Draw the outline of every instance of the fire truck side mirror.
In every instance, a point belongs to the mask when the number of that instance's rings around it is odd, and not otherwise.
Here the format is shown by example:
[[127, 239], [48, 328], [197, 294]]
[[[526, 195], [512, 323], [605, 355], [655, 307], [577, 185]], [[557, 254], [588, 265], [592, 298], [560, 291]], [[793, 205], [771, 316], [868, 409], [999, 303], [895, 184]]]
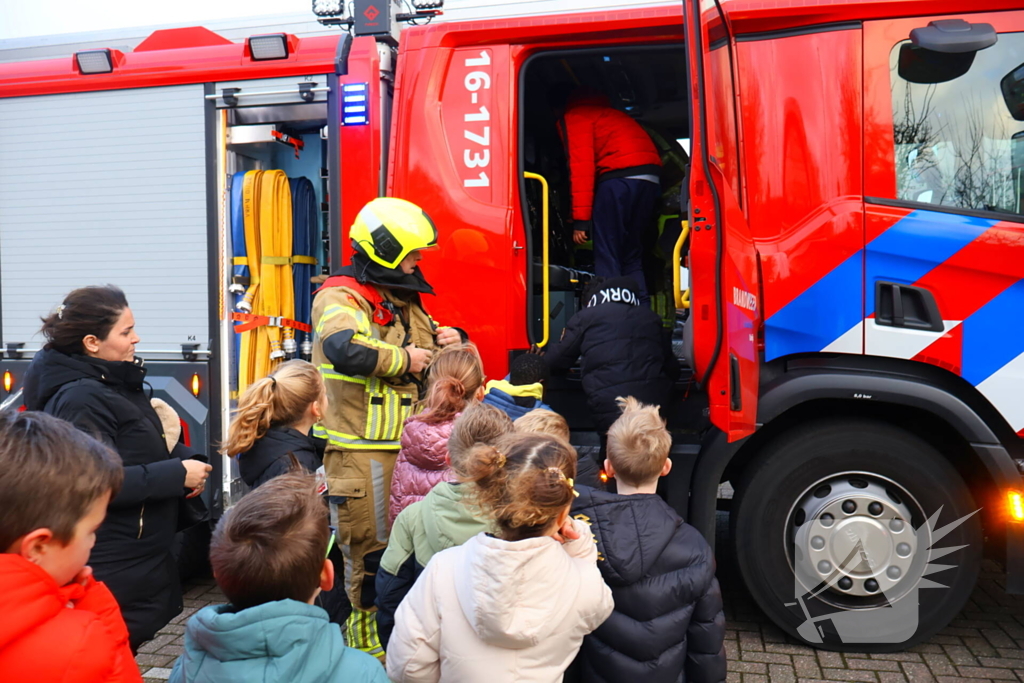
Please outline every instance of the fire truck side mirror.
[[906, 81], [917, 84], [936, 84], [950, 81], [967, 73], [973, 64], [977, 52], [996, 44], [998, 37], [991, 24], [982, 23], [972, 24], [960, 19], [931, 21], [927, 26], [913, 29], [910, 33], [910, 41], [901, 45], [898, 63], [898, 75]]
[[960, 19], [931, 21], [927, 26], [913, 29], [909, 35], [913, 44], [939, 53], [962, 53], [973, 52], [990, 47], [997, 43], [997, 34], [992, 25], [985, 23], [972, 24]]

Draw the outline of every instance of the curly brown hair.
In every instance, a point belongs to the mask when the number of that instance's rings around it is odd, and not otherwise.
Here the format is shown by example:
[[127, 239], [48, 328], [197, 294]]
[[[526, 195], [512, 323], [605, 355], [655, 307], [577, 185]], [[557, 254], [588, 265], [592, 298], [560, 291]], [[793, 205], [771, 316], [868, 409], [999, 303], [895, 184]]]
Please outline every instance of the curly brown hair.
[[467, 480], [476, 484], [475, 500], [494, 520], [504, 540], [515, 541], [544, 535], [553, 521], [571, 504], [574, 495], [572, 481], [576, 474], [577, 454], [566, 441], [541, 434], [510, 433], [493, 444], [476, 444], [465, 462]]

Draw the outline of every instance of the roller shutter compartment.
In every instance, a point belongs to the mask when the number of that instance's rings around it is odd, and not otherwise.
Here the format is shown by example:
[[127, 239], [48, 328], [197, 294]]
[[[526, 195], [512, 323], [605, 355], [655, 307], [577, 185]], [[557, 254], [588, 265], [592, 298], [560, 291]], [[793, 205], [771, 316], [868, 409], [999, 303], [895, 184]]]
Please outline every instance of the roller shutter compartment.
[[0, 260], [0, 331], [3, 343], [22, 342], [29, 351], [41, 347], [40, 318], [59, 304], [66, 293], [79, 286], [111, 283], [124, 289], [136, 317], [142, 357], [166, 357], [156, 351], [175, 351], [184, 343], [197, 343], [206, 350], [210, 339], [208, 320], [209, 305], [203, 85], [51, 95], [0, 100]]

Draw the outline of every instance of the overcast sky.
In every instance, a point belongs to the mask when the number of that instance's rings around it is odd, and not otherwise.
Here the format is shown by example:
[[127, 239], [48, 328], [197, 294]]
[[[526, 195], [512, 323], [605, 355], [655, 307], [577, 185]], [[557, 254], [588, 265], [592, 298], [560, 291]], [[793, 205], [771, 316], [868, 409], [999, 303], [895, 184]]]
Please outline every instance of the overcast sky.
[[0, 0], [0, 39], [20, 38], [61, 33], [77, 32], [222, 19], [237, 17], [297, 13], [311, 13], [311, 0], [30, 0]]

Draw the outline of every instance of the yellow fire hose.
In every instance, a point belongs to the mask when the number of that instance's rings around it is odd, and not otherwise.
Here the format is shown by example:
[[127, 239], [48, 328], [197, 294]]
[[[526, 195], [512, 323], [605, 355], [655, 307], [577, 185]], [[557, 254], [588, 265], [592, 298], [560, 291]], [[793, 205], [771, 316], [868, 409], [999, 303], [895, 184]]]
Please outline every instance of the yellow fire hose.
[[[250, 269], [250, 285], [239, 308], [243, 311], [270, 318], [294, 319], [294, 293], [291, 262], [292, 240], [292, 214], [290, 186], [285, 171], [248, 171], [243, 180], [243, 208], [246, 243], [246, 254]], [[283, 341], [291, 339], [294, 346], [294, 330], [271, 324], [263, 325], [242, 333], [239, 367], [238, 392], [242, 392], [254, 381], [269, 374], [285, 355]]]

